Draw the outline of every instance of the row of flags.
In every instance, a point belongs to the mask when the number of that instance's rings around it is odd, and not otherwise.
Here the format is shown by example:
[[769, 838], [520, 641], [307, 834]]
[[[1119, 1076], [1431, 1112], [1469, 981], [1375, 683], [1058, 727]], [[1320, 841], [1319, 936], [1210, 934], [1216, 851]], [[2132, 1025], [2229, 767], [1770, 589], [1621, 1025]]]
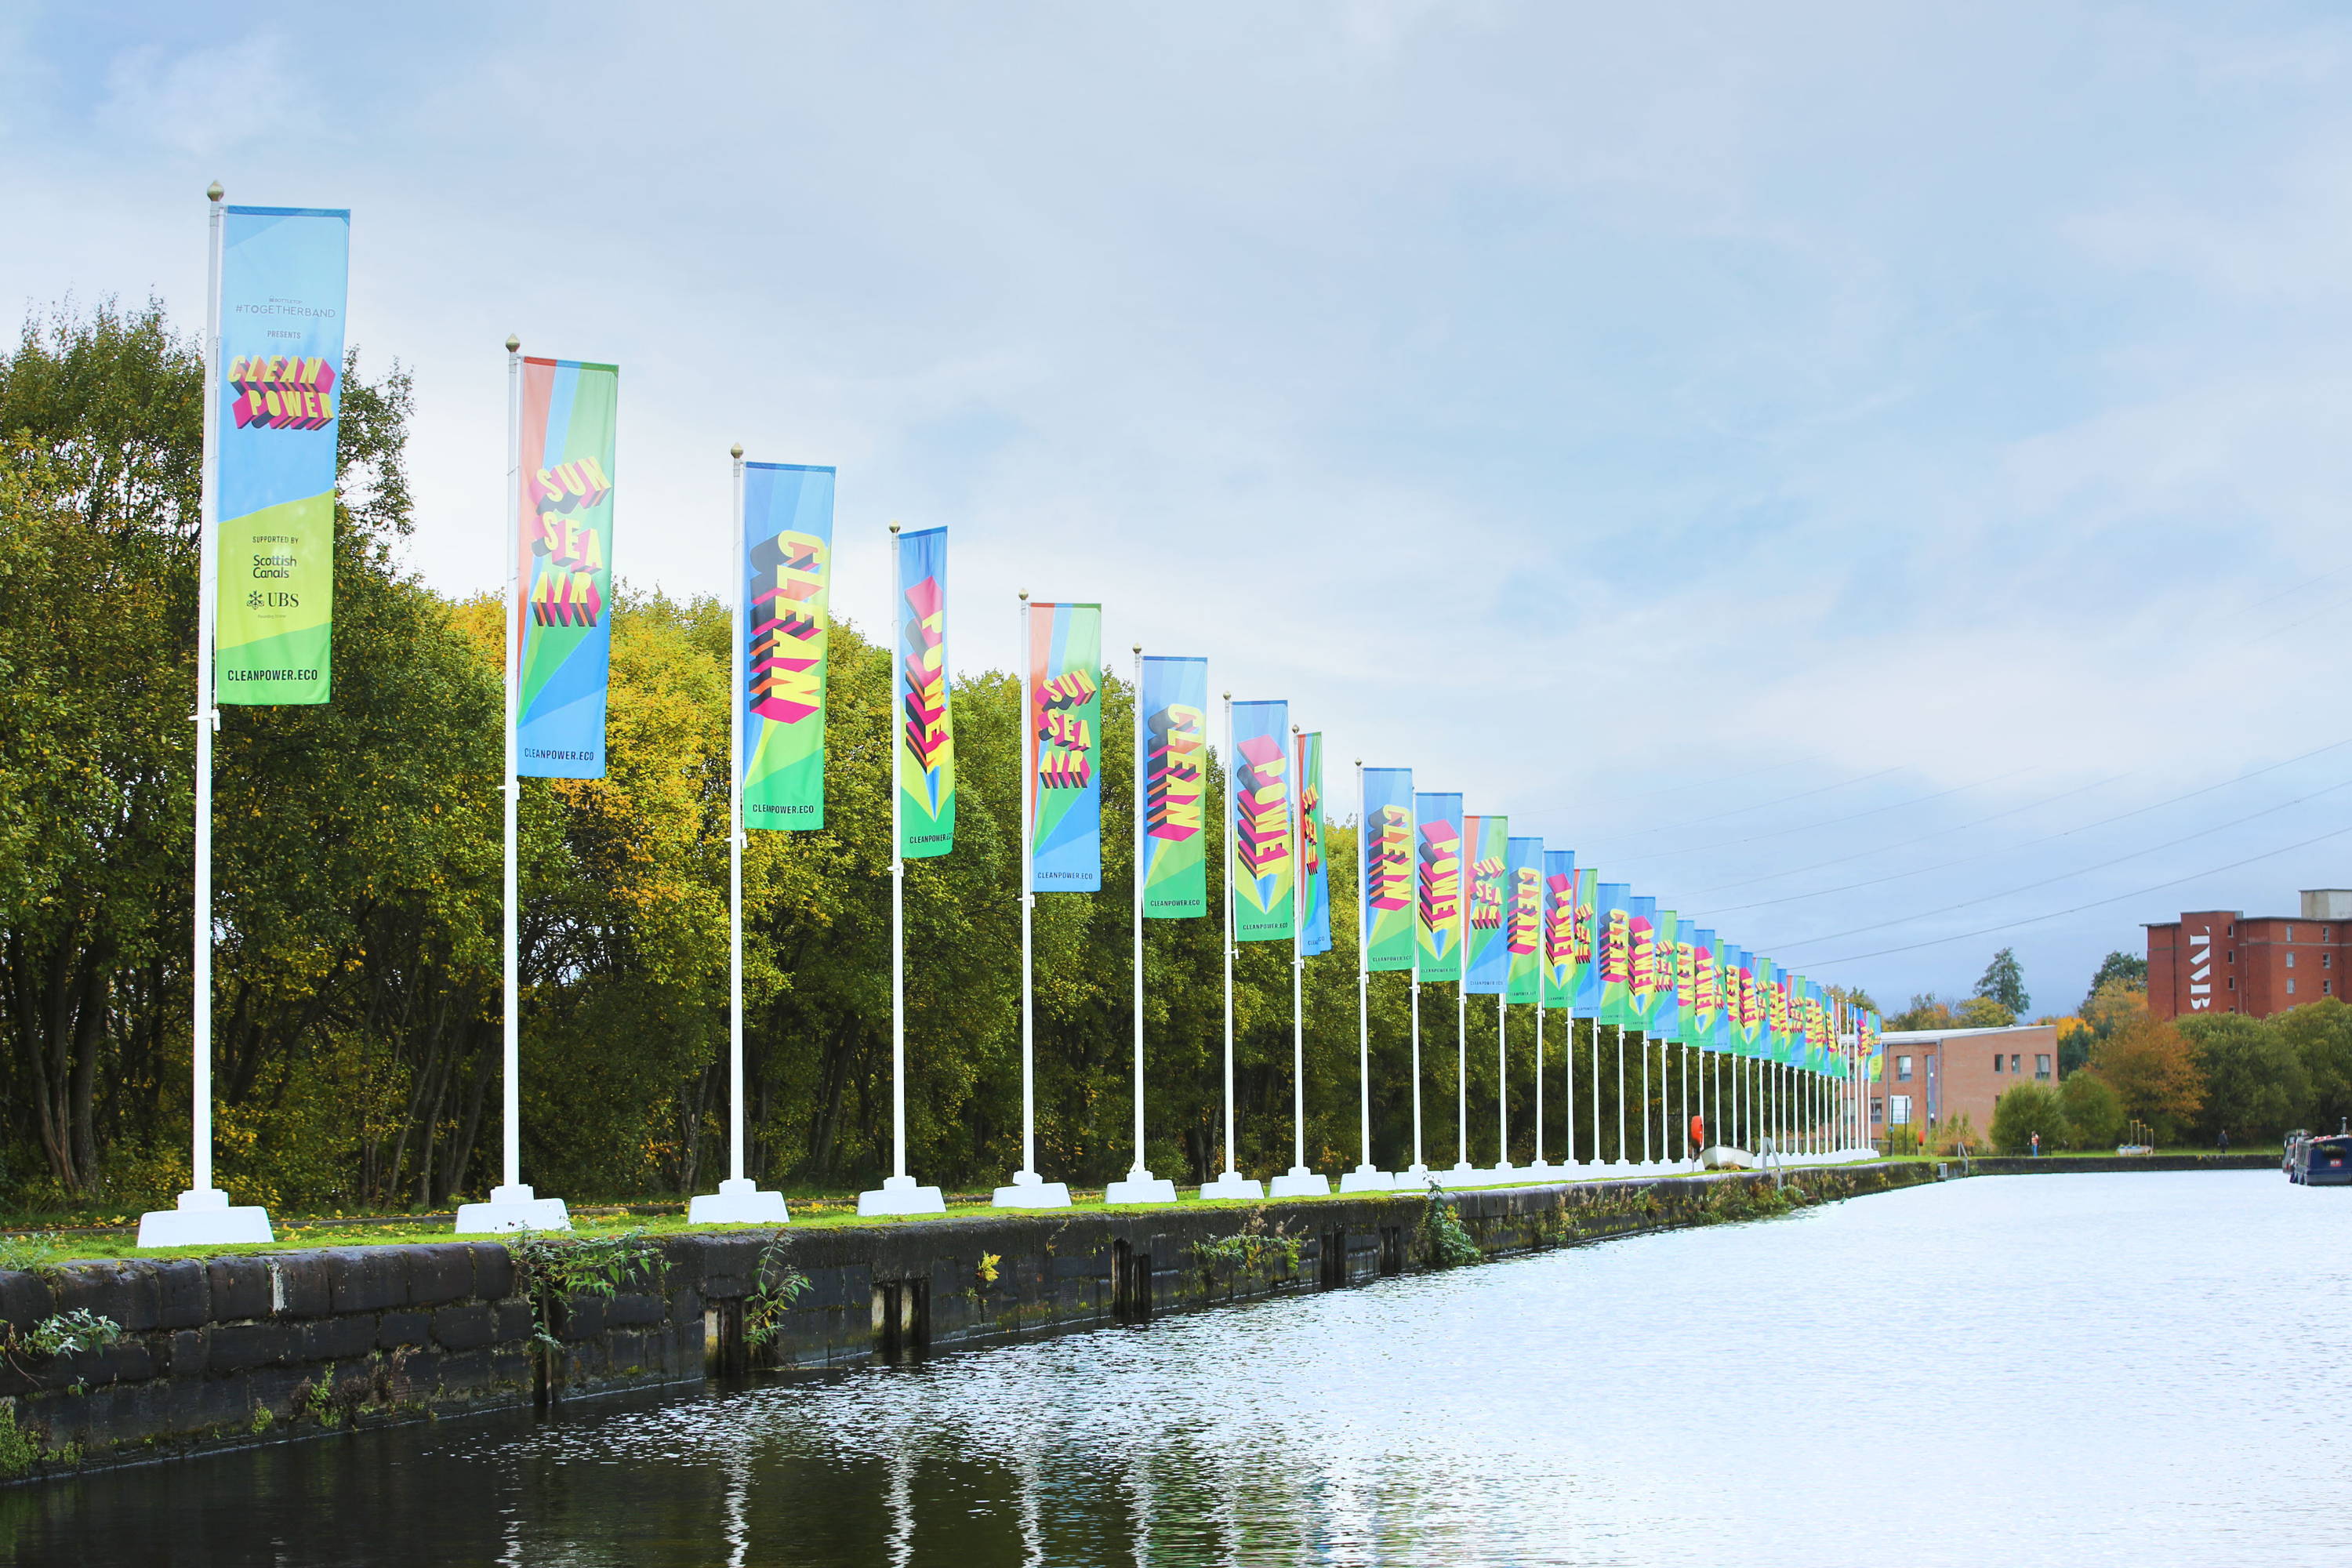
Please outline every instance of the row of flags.
[[[1643, 1032], [1649, 1037], [1839, 1074], [1874, 1053], [1881, 1022], [1823, 987], [1577, 864], [1574, 853], [1510, 831], [1506, 815], [1467, 815], [1462, 794], [1416, 792], [1411, 769], [1360, 770], [1362, 965]], [[254, 704], [328, 701], [336, 414], [349, 214], [340, 210], [230, 207], [224, 263], [220, 469], [220, 701]], [[531, 777], [603, 776], [613, 595], [618, 368], [585, 361], [523, 358], [516, 486], [517, 773]], [[736, 605], [743, 645], [740, 770], [747, 829], [822, 829], [835, 470], [826, 466], [746, 463]], [[1307, 957], [1331, 949], [1322, 735], [1292, 728], [1286, 701], [1232, 701], [1227, 714], [1234, 939], [1295, 941]], [[1098, 892], [1101, 874], [1102, 608], [1075, 602], [1031, 607], [1024, 763], [1032, 771], [1027, 849], [1039, 892]], [[955, 837], [956, 766], [949, 659], [947, 531], [903, 533], [895, 549], [894, 717], [900, 764], [898, 854], [913, 859], [950, 853]], [[1210, 720], [1205, 658], [1151, 656], [1139, 660], [1142, 915], [1152, 920], [1206, 917]]]

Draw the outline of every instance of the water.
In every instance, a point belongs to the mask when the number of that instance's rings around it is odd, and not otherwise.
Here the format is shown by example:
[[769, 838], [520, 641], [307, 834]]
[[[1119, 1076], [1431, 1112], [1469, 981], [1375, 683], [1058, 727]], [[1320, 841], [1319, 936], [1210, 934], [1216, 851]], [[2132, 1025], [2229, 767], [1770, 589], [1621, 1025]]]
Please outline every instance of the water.
[[718, 1394], [587, 1402], [546, 1423], [511, 1415], [424, 1426], [0, 1492], [0, 1546], [21, 1563], [698, 1564], [1540, 1563], [2273, 1564], [2334, 1553], [2352, 1520], [2352, 1430], [2343, 1388], [2352, 1317], [2352, 1190], [2296, 1188], [2269, 1172], [1978, 1179], [1875, 1196], [1762, 1223], [1670, 1234], [885, 1370]]

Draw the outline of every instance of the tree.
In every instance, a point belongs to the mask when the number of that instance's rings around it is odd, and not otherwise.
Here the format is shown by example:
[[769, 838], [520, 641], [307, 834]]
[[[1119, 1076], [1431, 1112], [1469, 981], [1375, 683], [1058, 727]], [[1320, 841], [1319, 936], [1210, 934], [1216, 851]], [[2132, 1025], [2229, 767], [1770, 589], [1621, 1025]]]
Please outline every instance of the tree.
[[2352, 1007], [2333, 996], [2284, 1012], [2267, 1022], [2294, 1050], [2308, 1084], [2307, 1125], [2313, 1131], [2336, 1131], [2352, 1113]]
[[2003, 948], [1997, 952], [1975, 985], [1973, 995], [1993, 999], [2004, 1007], [2011, 1019], [2025, 1013], [2031, 1002], [2021, 979], [2021, 970], [2011, 948]]
[[1911, 1031], [1946, 1029], [1957, 1026], [1953, 1010], [1931, 994], [1914, 994], [1906, 1009], [1887, 1020], [1887, 1027], [1894, 1030]]
[[1956, 1026], [1967, 1028], [1998, 1028], [2011, 1026], [2015, 1021], [2015, 1013], [1994, 997], [1978, 994], [1962, 1003], [1954, 1018]]
[[2105, 1080], [2093, 1073], [2078, 1072], [2062, 1080], [2056, 1092], [2067, 1121], [2070, 1147], [2084, 1149], [2110, 1149], [2119, 1142], [2125, 1119], [2121, 1100]]
[[2145, 957], [2115, 951], [2106, 955], [2093, 976], [2086, 997], [2095, 995], [2109, 983], [2118, 981], [2145, 992], [2147, 980], [2147, 964]]
[[2094, 1047], [2087, 1065], [2116, 1090], [2126, 1116], [2148, 1122], [2161, 1141], [2175, 1141], [2202, 1105], [2203, 1087], [2189, 1040], [2172, 1024], [2143, 1016]]
[[1990, 1134], [1996, 1147], [2013, 1153], [2030, 1151], [2033, 1135], [2038, 1133], [2044, 1151], [2059, 1147], [2068, 1136], [2068, 1120], [2056, 1092], [2038, 1083], [2018, 1083], [2002, 1093], [1997, 1100]]
[[2269, 1140], [2305, 1122], [2311, 1095], [2309, 1076], [2293, 1041], [2267, 1021], [2237, 1013], [2210, 1013], [2178, 1019], [2176, 1026], [2189, 1042], [2206, 1091], [2196, 1126], [2208, 1142], [2224, 1131], [2240, 1140]]

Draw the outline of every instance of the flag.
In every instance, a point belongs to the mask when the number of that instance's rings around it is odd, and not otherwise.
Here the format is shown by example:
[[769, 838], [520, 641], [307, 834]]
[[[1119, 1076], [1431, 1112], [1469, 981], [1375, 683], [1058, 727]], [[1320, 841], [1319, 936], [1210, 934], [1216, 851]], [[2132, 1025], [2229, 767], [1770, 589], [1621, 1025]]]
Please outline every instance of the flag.
[[1633, 1021], [1629, 1004], [1632, 986], [1632, 901], [1629, 884], [1599, 884], [1596, 895], [1596, 941], [1594, 963], [1588, 973], [1598, 988], [1593, 1016], [1600, 1022], [1624, 1026]]
[[1466, 964], [1465, 989], [1471, 994], [1496, 995], [1504, 991], [1508, 960], [1504, 940], [1506, 873], [1507, 862], [1507, 818], [1497, 815], [1465, 818], [1465, 852], [1469, 855], [1469, 902], [1465, 949]]
[[1656, 983], [1655, 994], [1646, 1031], [1650, 1038], [1663, 1042], [1680, 1039], [1684, 994], [1681, 984], [1678, 916], [1673, 910], [1658, 910], [1653, 915]]
[[1234, 756], [1229, 760], [1234, 936], [1236, 941], [1292, 940], [1295, 908], [1295, 872], [1291, 847], [1294, 799], [1288, 743], [1286, 700], [1234, 702], [1231, 710]]
[[954, 842], [956, 776], [945, 622], [947, 540], [944, 527], [898, 536], [895, 685], [899, 722], [899, 855], [908, 859], [949, 854]]
[[746, 463], [743, 480], [742, 558], [738, 563], [746, 689], [737, 696], [742, 707], [740, 769], [745, 827], [810, 830], [824, 827], [825, 700], [829, 676], [829, 602], [835, 470], [828, 467]]
[[1205, 819], [1206, 767], [1208, 756], [1206, 659], [1196, 658], [1148, 656], [1144, 658], [1140, 697], [1145, 739], [1144, 912], [1147, 918], [1193, 918], [1206, 915]]
[[1692, 932], [1693, 1004], [1687, 1022], [1685, 1039], [1704, 1051], [1717, 1051], [1721, 1014], [1720, 984], [1722, 973], [1717, 952], [1717, 932], [1700, 927]]
[[1465, 865], [1463, 795], [1425, 792], [1415, 795], [1417, 976], [1423, 982], [1460, 981], [1462, 974], [1460, 934]]
[[233, 705], [316, 705], [330, 700], [335, 510], [350, 229], [348, 210], [231, 206], [225, 208], [221, 285], [215, 489], [216, 701]]
[[1543, 840], [1524, 836], [1507, 839], [1505, 900], [1504, 943], [1508, 960], [1503, 996], [1507, 1004], [1540, 1004], [1545, 902]]
[[1578, 945], [1580, 884], [1585, 879], [1575, 867], [1573, 850], [1545, 851], [1543, 858], [1542, 897], [1542, 946], [1540, 970], [1541, 1005], [1553, 1009], [1567, 1009], [1573, 1006], [1584, 967]]
[[1040, 890], [1091, 892], [1100, 889], [1101, 609], [1097, 604], [1038, 604], [1028, 608], [1029, 711], [1025, 744], [1032, 785], [1029, 837], [1033, 887]]
[[520, 486], [518, 773], [527, 776], [594, 778], [605, 773], [605, 714], [609, 679], [617, 386], [616, 366], [525, 357], [523, 363]]
[[1364, 887], [1360, 890], [1365, 909], [1364, 968], [1372, 973], [1409, 972], [1414, 964], [1414, 822], [1411, 769], [1367, 768], [1362, 770], [1362, 799], [1359, 830], [1364, 834]]
[[1299, 793], [1298, 838], [1301, 905], [1300, 955], [1311, 956], [1328, 952], [1331, 946], [1331, 924], [1322, 816], [1323, 797], [1323, 738], [1321, 732], [1305, 732], [1297, 737], [1295, 771]]
[[1656, 908], [1653, 896], [1629, 897], [1629, 975], [1626, 994], [1624, 1026], [1649, 1032], [1656, 1006], [1662, 976], [1657, 942]]

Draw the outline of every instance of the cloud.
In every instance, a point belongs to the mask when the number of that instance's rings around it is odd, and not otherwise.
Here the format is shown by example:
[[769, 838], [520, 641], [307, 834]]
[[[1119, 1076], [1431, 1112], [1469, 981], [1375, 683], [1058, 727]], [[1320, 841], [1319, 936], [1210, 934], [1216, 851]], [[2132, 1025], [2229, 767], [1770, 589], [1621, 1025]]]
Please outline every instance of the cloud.
[[327, 123], [320, 84], [309, 79], [280, 34], [257, 33], [226, 45], [174, 50], [155, 43], [132, 46], [115, 55], [107, 69], [104, 96], [92, 111], [95, 123], [131, 148], [145, 146], [189, 156], [221, 156], [259, 142], [318, 137]]

